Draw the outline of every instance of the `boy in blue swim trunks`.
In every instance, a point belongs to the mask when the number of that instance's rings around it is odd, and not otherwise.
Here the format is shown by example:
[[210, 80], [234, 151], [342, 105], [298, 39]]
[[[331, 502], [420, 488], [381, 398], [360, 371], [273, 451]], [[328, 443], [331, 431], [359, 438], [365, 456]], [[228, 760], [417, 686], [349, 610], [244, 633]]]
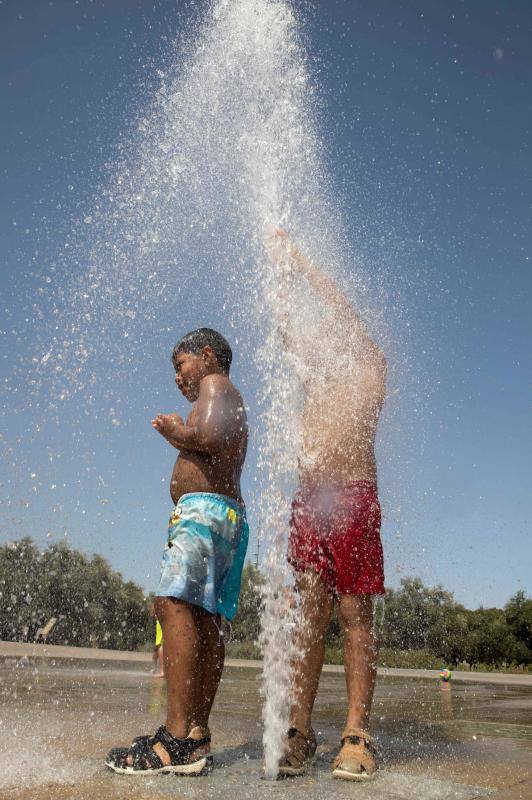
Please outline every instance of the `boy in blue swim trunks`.
[[221, 615], [230, 621], [236, 612], [248, 535], [246, 516], [240, 488], [240, 477], [246, 454], [248, 431], [243, 399], [228, 377], [233, 354], [227, 341], [213, 329], [201, 328], [186, 335], [175, 346], [172, 357], [177, 387], [193, 407], [185, 423], [178, 414], [158, 414], [151, 424], [179, 453], [173, 469], [170, 492], [175, 508], [170, 520], [155, 608], [163, 630], [165, 671], [168, 691], [166, 723], [152, 736], [138, 737], [129, 748], [114, 748], [105, 763], [116, 772], [135, 775], [163, 772], [198, 775], [210, 761], [210, 737], [208, 721], [224, 665], [224, 644], [220, 632]]

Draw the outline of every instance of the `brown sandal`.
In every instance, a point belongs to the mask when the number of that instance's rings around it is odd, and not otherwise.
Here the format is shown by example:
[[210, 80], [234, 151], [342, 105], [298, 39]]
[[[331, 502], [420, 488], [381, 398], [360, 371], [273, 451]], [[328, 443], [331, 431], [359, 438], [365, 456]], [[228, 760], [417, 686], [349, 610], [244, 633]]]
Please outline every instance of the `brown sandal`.
[[345, 729], [342, 735], [342, 747], [333, 764], [333, 777], [346, 780], [357, 781], [362, 781], [374, 778], [377, 769], [376, 762], [377, 745], [374, 739], [365, 731], [355, 728]]
[[278, 775], [282, 777], [294, 777], [304, 775], [311, 765], [316, 751], [317, 745], [314, 732], [311, 728], [307, 736], [295, 728], [290, 728], [287, 733], [284, 754], [279, 764]]

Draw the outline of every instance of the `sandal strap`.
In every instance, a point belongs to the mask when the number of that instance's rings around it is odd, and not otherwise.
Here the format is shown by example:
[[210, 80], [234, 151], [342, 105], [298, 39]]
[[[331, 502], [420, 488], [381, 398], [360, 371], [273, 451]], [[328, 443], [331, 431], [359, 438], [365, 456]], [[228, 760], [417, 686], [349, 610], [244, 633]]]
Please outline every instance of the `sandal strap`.
[[342, 747], [347, 744], [353, 745], [360, 748], [360, 752], [362, 757], [365, 749], [374, 758], [378, 755], [378, 748], [377, 743], [373, 737], [369, 733], [358, 728], [351, 728], [345, 730], [342, 735]]
[[130, 750], [130, 754], [133, 758], [133, 769], [145, 769], [147, 763], [151, 769], [159, 769], [163, 767], [163, 763], [161, 759], [153, 749], [152, 740], [146, 740], [144, 739], [135, 743]]
[[341, 741], [342, 745], [340, 751], [336, 757], [333, 765], [334, 769], [340, 768], [356, 774], [362, 770], [369, 775], [374, 774], [376, 769], [376, 762], [377, 748], [375, 740], [366, 732], [358, 729], [344, 730]]
[[174, 737], [165, 726], [161, 726], [156, 732], [153, 738], [153, 742], [160, 742], [169, 755], [172, 762], [182, 763], [184, 758], [188, 757], [197, 749], [201, 746], [209, 743], [209, 737], [205, 737], [198, 739], [186, 738], [182, 739]]
[[128, 757], [132, 757], [132, 762], [131, 767], [135, 770], [145, 770], [147, 765], [152, 769], [160, 769], [164, 766], [162, 761], [153, 749], [153, 739], [146, 737], [142, 737], [133, 743], [129, 749], [125, 749], [121, 752], [115, 754], [114, 763], [120, 766], [126, 766]]
[[341, 744], [343, 745], [348, 742], [354, 745], [358, 745], [360, 744], [376, 755], [378, 748], [376, 740], [368, 733], [360, 729], [347, 729], [342, 733]]
[[297, 728], [291, 727], [287, 732], [287, 738], [292, 738], [298, 735], [302, 736], [302, 737], [306, 738]]
[[310, 730], [310, 736], [303, 733], [298, 729], [294, 727], [288, 729], [286, 736], [287, 740], [299, 739], [300, 744], [293, 749], [289, 744], [286, 749], [282, 761], [289, 766], [296, 768], [300, 768], [311, 760], [316, 750], [316, 741], [314, 731]]
[[305, 745], [308, 749], [316, 749], [316, 740], [314, 731], [310, 729], [309, 735], [305, 734], [301, 731], [294, 727], [288, 729], [286, 736], [288, 740], [298, 736], [304, 741]]
[[373, 755], [377, 755], [377, 748], [372, 744], [363, 738], [356, 736], [347, 736], [341, 739], [342, 747], [347, 743], [354, 745], [361, 745]]
[[210, 744], [211, 742], [211, 735], [210, 728], [207, 726], [196, 725], [191, 728], [187, 738], [195, 738], [190, 735], [195, 731], [202, 733], [201, 740], [201, 744], [205, 743]]

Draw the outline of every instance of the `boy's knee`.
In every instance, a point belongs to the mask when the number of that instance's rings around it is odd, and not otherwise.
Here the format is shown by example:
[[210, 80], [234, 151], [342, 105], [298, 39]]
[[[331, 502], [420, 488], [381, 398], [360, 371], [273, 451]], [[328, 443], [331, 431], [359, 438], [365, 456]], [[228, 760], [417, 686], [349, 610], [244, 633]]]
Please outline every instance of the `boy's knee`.
[[338, 611], [338, 617], [341, 628], [345, 633], [345, 631], [359, 626], [359, 617], [348, 609], [340, 608]]
[[344, 631], [356, 629], [363, 631], [371, 632], [373, 627], [373, 606], [371, 596], [342, 596], [338, 608], [338, 615], [341, 626]]

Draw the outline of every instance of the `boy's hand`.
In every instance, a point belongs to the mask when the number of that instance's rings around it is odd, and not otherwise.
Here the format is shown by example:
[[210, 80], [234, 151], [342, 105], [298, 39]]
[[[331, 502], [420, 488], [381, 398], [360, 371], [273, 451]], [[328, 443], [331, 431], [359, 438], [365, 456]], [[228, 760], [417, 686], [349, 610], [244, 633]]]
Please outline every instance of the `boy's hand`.
[[289, 279], [293, 279], [296, 272], [306, 274], [309, 268], [309, 262], [301, 253], [284, 229], [271, 226], [267, 232], [265, 239], [265, 249], [270, 259], [284, 277]]
[[158, 414], [152, 421], [152, 427], [158, 431], [162, 435], [166, 438], [168, 438], [175, 434], [183, 428], [185, 423], [180, 415], [176, 414]]
[[265, 248], [269, 258], [275, 265], [285, 267], [289, 266], [292, 255], [293, 245], [288, 235], [284, 229], [271, 226], [266, 234], [265, 241]]

